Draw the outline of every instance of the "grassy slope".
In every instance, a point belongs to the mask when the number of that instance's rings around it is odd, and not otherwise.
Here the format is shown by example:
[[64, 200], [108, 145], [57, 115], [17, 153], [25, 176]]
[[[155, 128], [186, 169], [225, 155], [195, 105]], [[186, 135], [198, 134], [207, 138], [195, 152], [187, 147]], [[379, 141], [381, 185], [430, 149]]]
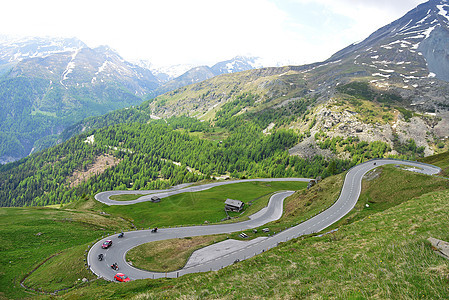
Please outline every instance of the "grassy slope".
[[406, 171], [402, 171], [390, 165], [375, 170], [368, 174], [367, 179], [362, 182], [362, 192], [354, 209], [347, 215], [333, 226], [334, 228], [344, 224], [347, 224], [367, 217], [371, 215], [388, 209], [398, 205], [408, 200], [425, 194], [434, 191], [449, 190], [449, 181], [445, 179], [428, 176]]
[[[46, 259], [55, 254], [61, 254], [49, 260], [45, 265], [51, 265], [53, 261], [58, 261], [61, 257], [77, 266], [76, 270], [70, 269], [71, 274], [67, 274], [67, 269], [58, 269], [57, 274], [53, 271], [46, 273], [46, 278], [41, 278], [37, 281], [45, 284], [38, 286], [45, 289], [55, 287], [51, 284], [59, 280], [58, 288], [72, 286], [78, 278], [92, 278], [91, 273], [84, 269], [83, 256], [88, 244], [103, 234], [123, 226], [117, 220], [107, 217], [92, 213], [60, 210], [51, 208], [0, 208], [0, 215], [0, 263], [1, 267], [0, 272], [0, 297], [21, 298], [28, 295], [20, 286], [20, 282], [26, 274]], [[26, 281], [24, 284], [36, 287], [36, 281]]]
[[439, 174], [443, 176], [449, 177], [449, 152], [445, 152], [437, 155], [427, 157], [420, 160], [422, 162], [430, 164], [434, 164], [438, 166], [442, 169], [442, 172]]
[[[167, 111], [171, 114], [175, 113], [179, 115], [184, 113], [207, 120], [213, 119], [216, 112], [228, 101], [243, 93], [251, 93], [260, 97], [261, 101], [256, 109], [261, 109], [275, 105], [284, 100], [291, 98], [303, 96], [307, 85], [301, 73], [290, 70], [286, 67], [281, 68], [272, 68], [253, 70], [230, 74], [224, 74], [199, 83], [187, 86], [167, 93], [159, 96], [152, 100], [149, 106], [155, 114], [159, 114]], [[269, 105], [264, 101], [269, 100]]]
[[[395, 201], [397, 194], [385, 193], [386, 203], [392, 203], [385, 211], [376, 211], [375, 207], [366, 208], [366, 214], [357, 211], [359, 217], [352, 219], [353, 223], [341, 226], [338, 232], [317, 238], [303, 238], [288, 242], [264, 254], [216, 272], [187, 275], [175, 280], [149, 280], [135, 281], [126, 285], [108, 285], [106, 289], [98, 282], [67, 294], [68, 297], [88, 297], [92, 295], [135, 296], [140, 299], [180, 298], [252, 298], [256, 297], [297, 298], [306, 297], [317, 298], [326, 297], [343, 299], [352, 298], [444, 298], [449, 292], [449, 262], [434, 253], [426, 239], [431, 236], [449, 241], [449, 195], [448, 190], [427, 193], [424, 187], [402, 197], [400, 204]], [[391, 168], [385, 168], [381, 175], [364, 183], [363, 197], [376, 193], [380, 185], [395, 186], [403, 175], [409, 188], [422, 184], [424, 176]]]

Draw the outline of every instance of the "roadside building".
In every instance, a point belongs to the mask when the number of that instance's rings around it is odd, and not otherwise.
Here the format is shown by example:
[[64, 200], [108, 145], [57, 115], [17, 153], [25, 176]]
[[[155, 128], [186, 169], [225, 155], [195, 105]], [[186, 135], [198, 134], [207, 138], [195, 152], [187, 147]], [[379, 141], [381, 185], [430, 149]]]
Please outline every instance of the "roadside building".
[[160, 202], [160, 198], [156, 196], [152, 196], [154, 197], [151, 197], [151, 202], [156, 203]]
[[244, 204], [242, 201], [230, 199], [227, 199], [225, 202], [225, 210], [230, 211], [240, 212], [243, 208]]

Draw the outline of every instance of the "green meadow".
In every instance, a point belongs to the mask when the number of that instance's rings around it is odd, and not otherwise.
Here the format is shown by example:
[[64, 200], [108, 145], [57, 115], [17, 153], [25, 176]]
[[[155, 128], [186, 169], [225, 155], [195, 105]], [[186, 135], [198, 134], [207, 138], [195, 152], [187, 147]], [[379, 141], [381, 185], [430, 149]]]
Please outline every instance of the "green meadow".
[[[251, 202], [251, 205], [245, 205], [246, 209], [242, 214], [238, 213], [230, 213], [230, 217], [238, 217], [239, 221], [263, 208], [268, 204], [269, 196], [277, 191], [284, 190], [303, 190], [307, 185], [307, 183], [301, 182], [245, 182], [234, 184], [221, 186], [195, 193], [183, 193], [165, 198], [161, 199], [160, 203], [145, 202], [123, 206], [104, 206], [104, 211], [111, 214], [122, 217], [133, 222], [137, 228], [173, 226], [189, 225], [219, 222], [227, 217], [224, 207], [224, 203], [227, 198], [243, 201], [245, 204]], [[126, 197], [125, 194], [120, 197]]]

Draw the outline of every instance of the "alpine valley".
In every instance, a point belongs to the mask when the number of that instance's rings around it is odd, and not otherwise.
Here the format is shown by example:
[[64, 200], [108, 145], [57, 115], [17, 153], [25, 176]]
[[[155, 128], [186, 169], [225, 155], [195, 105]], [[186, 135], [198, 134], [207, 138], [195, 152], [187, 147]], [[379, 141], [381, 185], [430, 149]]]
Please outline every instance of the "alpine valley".
[[[105, 46], [92, 49], [76, 38], [22, 38], [0, 37], [0, 189], [0, 299], [40, 298], [95, 299], [123, 298], [140, 299], [392, 299], [447, 299], [449, 271], [447, 259], [435, 254], [428, 237], [449, 241], [449, 180], [449, 0], [431, 0], [418, 6], [399, 19], [381, 28], [362, 41], [348, 46], [324, 61], [300, 66], [264, 67], [258, 58], [238, 56], [211, 66], [180, 65], [156, 68], [156, 62], [124, 60], [117, 52]], [[361, 184], [359, 200], [350, 211], [326, 229], [279, 242], [275, 247], [241, 259], [230, 255], [230, 265], [215, 271], [182, 275], [178, 278], [142, 279], [115, 284], [91, 272], [92, 248], [102, 252], [98, 259], [112, 275], [113, 251], [134, 239], [127, 231], [153, 229], [139, 232], [155, 237], [155, 241], [141, 245], [137, 244], [116, 255], [133, 267], [167, 274], [185, 266], [194, 251], [222, 241], [243, 244], [257, 238], [263, 240], [310, 220], [333, 206], [340, 194], [348, 173], [355, 173], [350, 195]], [[237, 232], [201, 237], [199, 233], [169, 240], [157, 240], [167, 229], [198, 230], [209, 224], [233, 223], [248, 219], [251, 214], [265, 211], [272, 195], [280, 190], [292, 191], [281, 205], [284, 213], [275, 221]], [[438, 176], [424, 175], [422, 169], [406, 167], [407, 161], [375, 161], [364, 164], [366, 174], [353, 166], [377, 158], [412, 160], [437, 166]], [[144, 194], [151, 195], [151, 201], [132, 204], [109, 205], [96, 199], [97, 193], [118, 190], [109, 200], [120, 201], [136, 200]], [[212, 189], [153, 197], [152, 190], [175, 189], [219, 182]], [[243, 204], [243, 211], [226, 211], [225, 200]], [[256, 179], [268, 179], [235, 183], [229, 179]], [[101, 248], [102, 239], [110, 239], [115, 243]], [[295, 177], [308, 182], [280, 180]], [[119, 241], [117, 232], [124, 232]]]
[[[332, 161], [330, 174], [349, 166], [373, 157], [394, 157], [414, 158], [448, 150], [449, 114], [449, 55], [449, 3], [433, 0], [420, 5], [396, 21], [378, 30], [362, 42], [348, 46], [325, 61], [308, 65], [250, 69], [257, 66], [257, 59], [238, 57], [211, 67], [196, 67], [172, 80], [168, 73], [164, 82], [153, 75], [149, 69], [126, 62], [114, 51], [106, 47], [90, 49], [77, 39], [30, 39], [5, 41], [0, 51], [3, 63], [2, 95], [2, 157], [18, 158], [32, 151], [67, 140], [60, 146], [18, 162], [16, 167], [5, 165], [3, 174], [15, 188], [17, 199], [3, 183], [0, 192], [9, 195], [1, 205], [45, 204], [71, 201], [76, 193], [92, 194], [94, 183], [87, 183], [94, 174], [74, 175], [97, 164], [130, 165], [123, 158], [123, 151], [135, 154], [125, 158], [132, 160], [138, 155], [147, 155], [142, 144], [146, 143], [159, 159], [180, 162], [189, 176], [168, 174], [164, 177], [156, 174], [140, 178], [138, 185], [133, 178], [119, 181], [127, 187], [150, 187], [163, 178], [171, 179], [171, 184], [193, 180], [193, 175], [274, 176], [307, 176], [330, 175], [324, 171]], [[34, 168], [26, 164], [57, 151], [65, 160], [64, 175], [54, 180], [53, 169], [47, 171], [51, 184], [32, 193], [19, 192], [20, 181], [28, 180], [40, 185], [35, 177], [41, 163], [34, 162]], [[193, 151], [211, 152], [202, 159], [176, 154], [177, 151], [154, 147], [149, 137], [141, 134], [132, 139], [139, 130], [135, 126], [157, 126], [161, 135], [182, 135], [180, 149], [202, 143], [205, 150], [200, 147]], [[276, 171], [261, 172], [276, 157], [283, 157]], [[318, 163], [308, 172], [300, 165], [312, 159]], [[14, 180], [9, 175], [23, 167], [27, 172]], [[101, 172], [116, 172], [103, 165], [96, 175], [102, 177]], [[60, 159], [54, 156], [48, 166], [53, 168]], [[74, 188], [81, 190], [69, 197], [66, 191]], [[117, 185], [109, 176], [107, 189]], [[199, 172], [191, 174], [185, 168], [194, 168]], [[86, 155], [85, 145], [90, 145], [90, 154]], [[228, 159], [221, 156], [224, 150], [228, 151]], [[115, 108], [124, 108], [97, 117]], [[268, 147], [264, 153], [260, 153], [259, 147]], [[81, 142], [91, 135], [90, 143]], [[73, 146], [82, 154], [74, 154]], [[167, 93], [154, 97], [165, 89]], [[83, 144], [78, 146], [71, 137]], [[70, 162], [72, 154], [78, 158]], [[210, 157], [221, 157], [211, 162]], [[95, 192], [103, 189], [97, 185]]]
[[22, 158], [35, 151], [41, 150], [59, 142], [58, 135], [67, 127], [89, 116], [99, 116], [113, 110], [141, 104], [147, 94], [156, 94], [216, 76], [220, 74], [250, 69], [256, 67], [255, 58], [237, 57], [231, 60], [219, 63], [212, 67], [195, 67], [178, 76], [174, 77], [172, 71], [167, 74], [160, 70], [153, 70], [158, 76], [153, 75], [148, 64], [126, 62], [118, 53], [106, 46], [92, 49], [76, 38], [14, 38], [0, 35], [0, 102], [3, 109], [0, 115], [0, 163], [10, 162]]

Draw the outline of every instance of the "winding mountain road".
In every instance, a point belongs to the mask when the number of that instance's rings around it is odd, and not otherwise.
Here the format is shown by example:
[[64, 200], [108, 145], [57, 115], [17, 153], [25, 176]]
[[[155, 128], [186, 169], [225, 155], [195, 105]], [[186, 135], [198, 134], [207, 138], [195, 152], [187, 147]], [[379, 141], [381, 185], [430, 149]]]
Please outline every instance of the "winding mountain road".
[[[157, 233], [153, 233], [149, 230], [142, 230], [126, 232], [124, 238], [117, 238], [117, 234], [102, 239], [93, 245], [88, 253], [87, 262], [93, 273], [108, 280], [112, 280], [117, 271], [111, 270], [110, 265], [117, 262], [120, 268], [119, 272], [123, 272], [133, 280], [138, 279], [151, 278], [155, 279], [164, 277], [175, 278], [190, 273], [203, 272], [220, 269], [233, 263], [237, 260], [243, 260], [275, 247], [280, 243], [300, 236], [318, 232], [328, 227], [339, 220], [352, 210], [358, 200], [361, 190], [361, 182], [364, 175], [369, 171], [379, 166], [390, 164], [398, 164], [413, 167], [413, 171], [428, 175], [438, 174], [442, 170], [434, 166], [417, 162], [392, 160], [388, 159], [379, 159], [360, 164], [350, 169], [347, 174], [339, 198], [330, 208], [302, 223], [269, 237], [257, 239], [246, 246], [231, 250], [207, 260], [195, 264], [191, 264], [177, 271], [165, 273], [151, 272], [138, 269], [126, 263], [126, 253], [131, 249], [139, 245], [153, 241], [207, 235], [236, 232], [258, 227], [280, 218], [283, 211], [283, 200], [294, 193], [293, 191], [280, 192], [272, 196], [267, 207], [250, 217], [250, 220], [237, 223], [188, 227], [168, 228], [159, 229]], [[95, 196], [97, 200], [108, 205], [127, 205], [144, 201], [149, 201], [154, 194], [161, 198], [180, 193], [201, 191], [220, 185], [252, 181], [306, 181], [310, 179], [300, 178], [282, 179], [257, 179], [219, 182], [200, 186], [179, 186], [172, 189], [161, 191], [133, 191], [137, 193], [143, 193], [148, 195], [133, 201], [110, 201], [109, 196], [117, 194], [128, 194], [132, 191], [112, 191], [100, 193]], [[113, 239], [113, 244], [109, 249], [103, 250], [100, 245], [107, 239]], [[99, 253], [104, 253], [104, 261], [98, 261], [97, 257]], [[206, 252], [209, 248], [203, 248]]]

